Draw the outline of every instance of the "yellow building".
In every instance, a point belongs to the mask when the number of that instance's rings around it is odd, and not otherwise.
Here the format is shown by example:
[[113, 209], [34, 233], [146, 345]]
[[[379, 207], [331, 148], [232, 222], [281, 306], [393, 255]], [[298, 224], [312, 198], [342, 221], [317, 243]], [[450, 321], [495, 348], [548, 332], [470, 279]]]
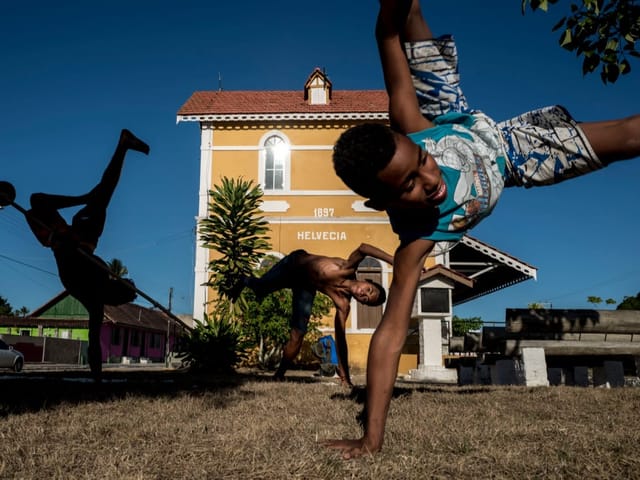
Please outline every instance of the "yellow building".
[[[260, 185], [264, 192], [262, 209], [269, 224], [273, 254], [281, 257], [296, 249], [302, 248], [312, 253], [345, 258], [362, 243], [369, 243], [393, 254], [398, 243], [385, 213], [366, 208], [361, 198], [348, 189], [335, 174], [332, 165], [332, 148], [339, 135], [346, 129], [363, 122], [388, 122], [388, 96], [382, 90], [350, 91], [333, 90], [330, 80], [320, 69], [315, 69], [299, 91], [200, 91], [194, 93], [178, 111], [178, 122], [198, 122], [201, 130], [201, 162], [198, 218], [207, 218], [208, 191], [224, 177], [242, 177]], [[365, 307], [352, 300], [351, 314], [347, 326], [350, 365], [356, 369], [365, 368], [369, 340], [382, 315], [383, 307]], [[201, 285], [208, 280], [207, 266], [210, 252], [196, 244], [194, 318], [200, 318], [211, 293]], [[359, 275], [376, 280], [388, 289], [393, 266], [368, 257], [360, 266]], [[417, 367], [419, 362], [419, 344], [416, 334], [407, 341], [399, 372], [406, 372]], [[436, 262], [450, 267], [449, 256], [440, 255]]]

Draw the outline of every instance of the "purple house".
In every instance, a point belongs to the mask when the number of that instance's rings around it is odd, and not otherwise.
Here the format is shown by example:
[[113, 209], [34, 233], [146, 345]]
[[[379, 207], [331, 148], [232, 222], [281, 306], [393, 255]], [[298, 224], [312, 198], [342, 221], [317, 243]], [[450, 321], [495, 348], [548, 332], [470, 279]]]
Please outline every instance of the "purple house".
[[136, 304], [129, 303], [118, 306], [106, 306], [100, 340], [103, 358], [104, 362], [120, 362], [124, 357], [136, 360], [145, 359], [155, 362], [164, 361], [167, 347], [169, 352], [173, 351], [178, 338], [184, 331], [184, 327], [164, 313], [158, 310], [146, 308]]
[[[144, 307], [133, 303], [116, 306], [105, 306], [104, 316], [100, 338], [103, 363], [120, 363], [124, 361], [137, 362], [141, 361], [156, 362], [165, 362], [167, 350], [173, 353], [178, 339], [185, 331], [184, 325], [159, 310]], [[80, 362], [86, 359], [86, 348], [88, 340], [88, 312], [76, 299], [65, 291], [53, 298], [26, 317], [0, 317], [0, 334], [21, 336], [20, 343], [23, 349], [29, 352], [27, 361], [44, 361], [53, 352], [43, 351], [42, 342], [35, 341], [44, 337], [81, 341], [84, 346], [80, 354]]]

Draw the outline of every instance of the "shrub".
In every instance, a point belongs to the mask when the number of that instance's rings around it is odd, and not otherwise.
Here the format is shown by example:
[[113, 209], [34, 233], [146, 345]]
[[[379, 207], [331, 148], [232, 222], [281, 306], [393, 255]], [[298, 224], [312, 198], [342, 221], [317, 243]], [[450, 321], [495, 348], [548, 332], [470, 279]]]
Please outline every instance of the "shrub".
[[205, 321], [197, 324], [195, 328], [183, 336], [180, 343], [180, 352], [184, 364], [197, 371], [218, 372], [233, 372], [235, 367], [245, 356], [246, 345], [239, 325], [223, 316], [218, 316], [211, 318], [205, 315]]

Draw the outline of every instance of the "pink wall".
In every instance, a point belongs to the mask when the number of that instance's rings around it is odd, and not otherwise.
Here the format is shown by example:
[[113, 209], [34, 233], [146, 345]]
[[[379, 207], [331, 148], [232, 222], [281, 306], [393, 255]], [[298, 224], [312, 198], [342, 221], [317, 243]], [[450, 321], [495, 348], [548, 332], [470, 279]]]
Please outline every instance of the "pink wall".
[[[110, 358], [117, 357], [128, 356], [138, 360], [141, 357], [148, 358], [154, 361], [164, 361], [165, 353], [166, 333], [143, 331], [126, 327], [115, 327], [110, 324], [103, 324], [100, 338], [103, 362], [107, 362]], [[120, 340], [118, 344], [112, 344], [113, 330], [115, 328], [119, 329], [119, 336]], [[170, 348], [172, 348], [176, 340], [172, 333], [170, 336]], [[138, 345], [134, 345], [136, 334]], [[155, 347], [153, 344], [155, 339]]]

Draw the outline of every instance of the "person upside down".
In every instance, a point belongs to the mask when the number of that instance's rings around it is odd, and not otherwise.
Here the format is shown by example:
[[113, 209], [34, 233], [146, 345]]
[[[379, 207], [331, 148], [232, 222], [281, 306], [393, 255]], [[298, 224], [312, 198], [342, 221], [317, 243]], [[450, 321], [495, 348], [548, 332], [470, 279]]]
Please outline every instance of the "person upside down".
[[[148, 145], [125, 128], [121, 133], [115, 151], [98, 184], [85, 195], [71, 196], [42, 193], [33, 193], [30, 198], [30, 208], [25, 214], [27, 222], [38, 241], [44, 246], [51, 249], [55, 258], [60, 280], [67, 291], [85, 307], [89, 314], [89, 333], [88, 358], [92, 375], [99, 379], [102, 372], [102, 355], [100, 341], [100, 332], [103, 319], [105, 305], [120, 305], [133, 301], [136, 297], [133, 281], [126, 279], [117, 279], [109, 273], [108, 266], [101, 258], [94, 254], [105, 225], [107, 208], [118, 183], [126, 154], [130, 149], [148, 155], [150, 150]], [[73, 217], [69, 225], [58, 210], [78, 206], [83, 206]]]
[[580, 122], [574, 120], [565, 108], [557, 105], [528, 112], [509, 120], [498, 122], [470, 107], [460, 87], [456, 44], [450, 35], [435, 38], [423, 16], [419, 0], [380, 0], [376, 37], [389, 103], [389, 126], [378, 123], [361, 124], [344, 131], [334, 146], [333, 162], [336, 173], [351, 190], [368, 199], [364, 204], [386, 212], [400, 243], [394, 255], [393, 276], [383, 317], [371, 340], [367, 365], [367, 416], [364, 435], [357, 439], [328, 440], [325, 445], [340, 451], [345, 459], [379, 451], [382, 447], [386, 421], [402, 348], [408, 329], [412, 304], [422, 268], [437, 243], [443, 252], [455, 245], [466, 232], [491, 213], [505, 187], [529, 187], [555, 184], [605, 167], [611, 163], [640, 156], [640, 115], [608, 121]]

